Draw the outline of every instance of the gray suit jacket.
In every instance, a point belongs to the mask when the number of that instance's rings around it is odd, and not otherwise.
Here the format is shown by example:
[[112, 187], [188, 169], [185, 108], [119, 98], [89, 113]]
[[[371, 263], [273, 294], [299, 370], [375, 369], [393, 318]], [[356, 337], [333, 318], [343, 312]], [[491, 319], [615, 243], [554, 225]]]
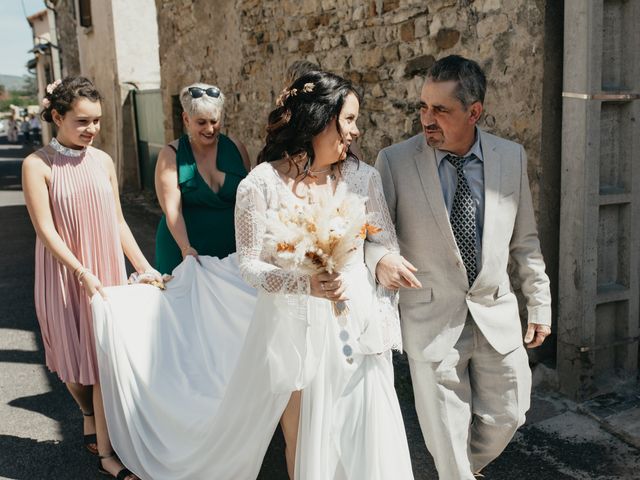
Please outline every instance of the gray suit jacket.
[[[376, 166], [380, 173], [391, 216], [396, 226], [401, 254], [419, 269], [417, 275], [424, 288], [418, 290], [402, 289], [400, 293], [400, 306], [404, 348], [413, 359], [427, 361], [441, 361], [460, 336], [469, 311], [491, 345], [503, 355], [523, 344], [517, 299], [512, 290], [507, 270], [509, 259], [513, 262], [527, 303], [529, 323], [551, 324], [551, 315], [549, 282], [540, 249], [527, 173], [526, 155], [523, 146], [479, 130], [484, 160], [485, 206], [481, 269], [473, 285], [469, 289], [464, 265], [455, 241], [444, 202], [434, 149], [427, 145], [423, 133], [384, 149], [378, 155]], [[378, 262], [387, 252], [378, 246], [369, 245], [365, 252], [367, 266], [373, 273]]]

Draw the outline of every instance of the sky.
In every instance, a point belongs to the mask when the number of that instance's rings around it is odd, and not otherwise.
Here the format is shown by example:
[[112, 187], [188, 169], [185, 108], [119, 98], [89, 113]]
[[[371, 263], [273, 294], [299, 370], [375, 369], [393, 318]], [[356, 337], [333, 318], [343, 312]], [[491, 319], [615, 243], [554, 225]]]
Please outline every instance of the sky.
[[33, 46], [31, 29], [25, 17], [25, 11], [28, 16], [45, 9], [44, 0], [0, 0], [0, 74], [15, 75], [21, 76], [28, 73], [26, 63], [34, 55], [28, 52]]

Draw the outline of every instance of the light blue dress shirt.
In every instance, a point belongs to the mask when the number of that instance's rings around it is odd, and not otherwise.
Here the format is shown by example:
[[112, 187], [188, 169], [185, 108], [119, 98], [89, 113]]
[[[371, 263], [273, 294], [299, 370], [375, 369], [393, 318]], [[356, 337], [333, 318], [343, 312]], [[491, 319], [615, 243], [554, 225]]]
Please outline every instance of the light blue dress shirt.
[[[480, 140], [480, 136], [476, 129], [476, 139], [471, 148], [463, 157], [469, 157], [472, 153], [475, 157], [467, 159], [463, 166], [463, 171], [469, 185], [476, 207], [476, 262], [478, 274], [480, 272], [482, 260], [482, 237], [484, 221], [484, 204], [485, 204], [483, 156]], [[445, 158], [452, 153], [435, 149], [435, 153], [438, 166], [438, 172], [444, 198], [445, 206], [450, 217], [451, 214], [454, 197], [457, 186], [457, 175], [456, 168]]]

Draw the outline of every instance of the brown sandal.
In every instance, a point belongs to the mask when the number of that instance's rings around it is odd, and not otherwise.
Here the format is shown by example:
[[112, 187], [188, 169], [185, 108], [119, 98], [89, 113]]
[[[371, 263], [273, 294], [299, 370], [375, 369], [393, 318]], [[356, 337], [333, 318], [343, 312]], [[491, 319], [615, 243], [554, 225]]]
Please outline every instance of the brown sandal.
[[[97, 437], [95, 433], [93, 434], [83, 434], [83, 440], [84, 446], [88, 452], [94, 455], [98, 455], [97, 441]], [[93, 417], [95, 412], [90, 412], [88, 413], [82, 412], [84, 417]]]

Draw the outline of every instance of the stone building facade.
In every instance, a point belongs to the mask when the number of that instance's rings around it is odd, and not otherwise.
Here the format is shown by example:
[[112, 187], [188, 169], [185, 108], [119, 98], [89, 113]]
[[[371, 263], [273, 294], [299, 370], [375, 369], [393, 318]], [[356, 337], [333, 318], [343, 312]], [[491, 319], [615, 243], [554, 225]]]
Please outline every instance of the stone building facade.
[[58, 0], [51, 3], [56, 15], [56, 30], [59, 36], [64, 75], [83, 75], [92, 80], [102, 95], [102, 112], [101, 131], [95, 142], [95, 146], [104, 150], [114, 159], [121, 187], [126, 190], [139, 189], [139, 177], [136, 126], [131, 92], [138, 89], [158, 88], [160, 81], [160, 68], [158, 58], [158, 38], [155, 5], [153, 0], [112, 0], [108, 2], [96, 0]]
[[[173, 138], [182, 130], [176, 96], [182, 86], [201, 80], [218, 85], [227, 96], [225, 129], [245, 142], [254, 161], [262, 145], [267, 115], [283, 86], [285, 69], [295, 60], [306, 59], [317, 63], [322, 68], [349, 78], [363, 90], [364, 98], [358, 122], [362, 135], [360, 142], [366, 162], [373, 163], [380, 148], [410, 137], [420, 131], [418, 103], [425, 72], [437, 58], [450, 54], [460, 54], [477, 60], [484, 68], [489, 80], [482, 128], [524, 144], [528, 154], [531, 184], [543, 248], [551, 278], [556, 277], [559, 208], [562, 59], [562, 3], [553, 0], [220, 0], [215, 2], [183, 0], [156, 0], [159, 28], [161, 74], [166, 140]], [[553, 345], [550, 341], [544, 356], [553, 356]]]
[[[156, 0], [159, 21], [162, 80], [166, 107], [171, 109], [171, 97], [186, 83], [202, 80], [218, 84], [228, 96], [227, 126], [244, 140], [253, 155], [260, 149], [266, 116], [283, 86], [283, 75], [288, 64], [297, 59], [308, 59], [326, 69], [347, 77], [364, 90], [364, 103], [360, 121], [364, 136], [361, 142], [367, 161], [373, 161], [380, 148], [417, 133], [419, 126], [416, 108], [425, 70], [440, 56], [453, 53], [475, 58], [485, 68], [490, 82], [486, 105], [485, 127], [499, 134], [523, 142], [530, 154], [532, 165], [539, 164], [543, 74], [545, 1], [516, 0], [371, 0], [303, 0], [226, 0], [218, 1]], [[172, 117], [166, 119], [167, 139], [173, 134]]]
[[49, 3], [55, 11], [55, 23], [56, 27], [58, 44], [61, 60], [62, 77], [80, 74], [80, 64], [77, 35], [76, 30], [76, 11], [75, 4], [76, 0], [49, 0]]
[[[51, 32], [50, 12], [45, 9], [26, 18], [32, 30], [33, 44], [32, 50], [34, 57], [28, 61], [27, 66], [35, 72], [36, 78], [38, 101], [39, 106], [45, 94], [46, 86], [55, 79], [60, 70], [58, 51], [51, 45], [55, 45], [55, 32]], [[42, 123], [41, 140], [44, 144], [50, 141], [52, 134], [51, 126], [46, 123]]]

